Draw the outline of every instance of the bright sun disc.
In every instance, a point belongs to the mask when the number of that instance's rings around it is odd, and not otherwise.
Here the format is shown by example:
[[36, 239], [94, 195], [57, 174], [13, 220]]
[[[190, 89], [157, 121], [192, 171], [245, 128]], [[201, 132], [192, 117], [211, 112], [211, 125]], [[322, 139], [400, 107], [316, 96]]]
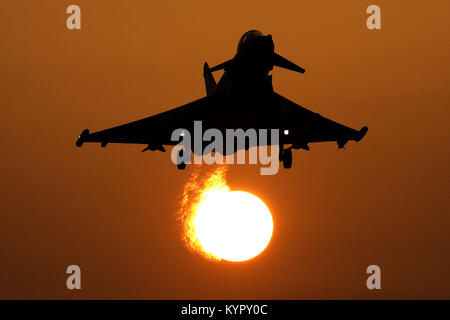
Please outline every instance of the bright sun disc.
[[197, 208], [195, 217], [193, 222], [196, 235], [204, 251], [211, 254], [220, 259], [231, 261], [244, 261], [253, 258], [262, 252], [266, 247], [270, 241], [273, 230], [273, 223], [271, 214], [264, 202], [257, 197], [249, 193], [241, 191], [230, 191], [226, 188], [220, 190], [208, 191], [203, 195], [202, 199]]

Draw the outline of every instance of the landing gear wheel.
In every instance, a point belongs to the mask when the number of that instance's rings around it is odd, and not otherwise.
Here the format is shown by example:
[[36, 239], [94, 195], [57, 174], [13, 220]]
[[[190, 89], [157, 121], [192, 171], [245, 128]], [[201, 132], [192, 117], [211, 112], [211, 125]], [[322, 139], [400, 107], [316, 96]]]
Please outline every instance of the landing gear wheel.
[[184, 170], [186, 168], [186, 164], [184, 162], [180, 162], [182, 163], [177, 164], [177, 168], [180, 170]]
[[292, 149], [287, 149], [283, 150], [283, 158], [282, 156], [283, 163], [283, 167], [287, 169], [291, 168], [292, 164]]

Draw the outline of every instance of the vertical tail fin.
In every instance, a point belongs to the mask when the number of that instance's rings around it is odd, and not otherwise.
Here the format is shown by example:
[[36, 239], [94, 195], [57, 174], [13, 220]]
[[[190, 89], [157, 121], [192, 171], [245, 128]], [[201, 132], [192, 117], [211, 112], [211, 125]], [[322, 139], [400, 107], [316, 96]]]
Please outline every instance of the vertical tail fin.
[[205, 61], [203, 73], [205, 81], [206, 92], [207, 96], [210, 96], [214, 91], [216, 87], [216, 82], [212, 74], [208, 64]]

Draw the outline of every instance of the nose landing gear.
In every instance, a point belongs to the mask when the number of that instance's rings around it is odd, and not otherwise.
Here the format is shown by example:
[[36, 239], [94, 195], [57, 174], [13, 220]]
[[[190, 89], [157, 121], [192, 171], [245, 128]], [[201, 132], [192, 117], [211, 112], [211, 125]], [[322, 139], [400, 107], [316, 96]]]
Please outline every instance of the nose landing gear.
[[186, 163], [183, 161], [184, 151], [185, 150], [181, 149], [178, 154], [177, 168], [180, 170], [184, 170], [186, 167]]

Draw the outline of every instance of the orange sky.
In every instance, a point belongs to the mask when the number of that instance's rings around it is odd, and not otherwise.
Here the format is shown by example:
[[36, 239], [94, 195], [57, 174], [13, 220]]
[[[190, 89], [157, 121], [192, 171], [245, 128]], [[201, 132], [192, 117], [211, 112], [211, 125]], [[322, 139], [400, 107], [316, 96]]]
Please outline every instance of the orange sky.
[[[134, 1], [76, 0], [82, 11], [82, 31], [68, 31], [65, 25], [66, 7], [74, 2], [17, 0], [4, 2], [0, 14], [0, 103], [2, 111], [0, 137], [3, 152], [0, 161], [0, 298], [47, 298], [240, 299], [403, 298], [450, 298], [450, 240], [449, 165], [450, 43], [449, 0], [422, 1], [246, 1]], [[292, 100], [323, 115], [357, 129], [367, 124], [369, 132], [360, 143], [349, 142], [345, 151], [338, 151], [335, 144], [311, 144], [311, 151], [294, 151], [293, 168], [271, 176], [259, 176], [259, 166], [230, 166], [227, 177], [231, 189], [250, 191], [265, 201], [273, 215], [275, 227], [272, 242], [259, 257], [244, 263], [214, 263], [192, 254], [183, 246], [173, 214], [192, 167], [182, 173], [170, 161], [170, 153], [140, 153], [141, 145], [110, 145], [105, 149], [89, 144], [80, 149], [75, 147], [75, 139], [85, 127], [95, 131], [164, 111], [204, 96], [202, 65], [205, 60], [212, 66], [233, 57], [240, 36], [250, 28], [272, 34], [277, 52], [308, 70], [304, 75], [277, 69], [273, 71], [274, 90]], [[67, 291], [65, 268], [74, 263], [82, 268], [82, 291]], [[382, 10], [382, 30], [370, 32], [365, 25], [367, 5], [378, 4]], [[365, 268], [377, 263], [382, 269], [382, 291], [367, 290]]]

